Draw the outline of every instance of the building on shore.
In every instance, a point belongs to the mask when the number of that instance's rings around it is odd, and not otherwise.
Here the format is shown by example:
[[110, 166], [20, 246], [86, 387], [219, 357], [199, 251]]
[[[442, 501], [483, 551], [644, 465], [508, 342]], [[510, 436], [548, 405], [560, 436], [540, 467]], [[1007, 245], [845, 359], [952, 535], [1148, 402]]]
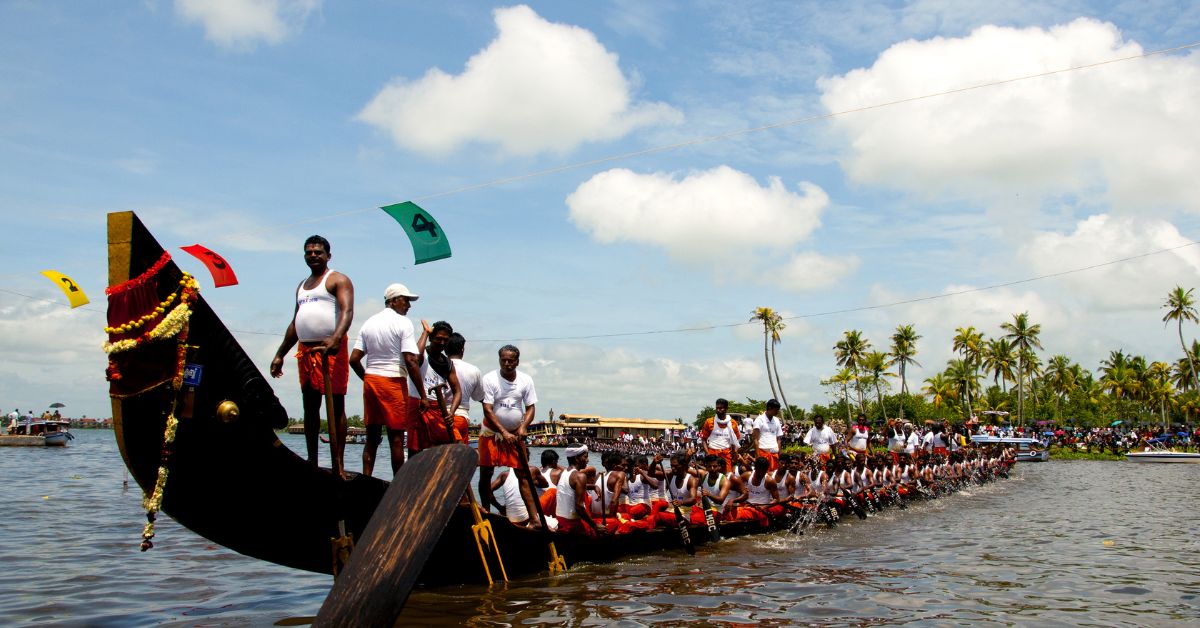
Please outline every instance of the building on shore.
[[625, 433], [648, 438], [657, 437], [661, 438], [669, 434], [677, 436], [689, 426], [677, 419], [612, 418], [589, 414], [561, 414], [551, 427], [553, 434], [600, 439], [616, 439]]

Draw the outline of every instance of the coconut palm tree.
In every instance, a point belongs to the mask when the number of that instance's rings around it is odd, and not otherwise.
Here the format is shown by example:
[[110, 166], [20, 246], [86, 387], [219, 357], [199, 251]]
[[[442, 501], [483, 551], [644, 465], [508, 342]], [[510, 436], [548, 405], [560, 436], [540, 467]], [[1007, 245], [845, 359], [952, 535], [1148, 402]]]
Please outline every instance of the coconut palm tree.
[[951, 384], [955, 397], [963, 403], [963, 407], [969, 419], [971, 412], [970, 400], [979, 387], [978, 375], [967, 361], [955, 359], [947, 362], [947, 367], [944, 373], [944, 377]]
[[[977, 332], [974, 325], [966, 328], [958, 327], [953, 340], [953, 350], [962, 354], [965, 365], [973, 374], [976, 370], [982, 350], [983, 342], [983, 337], [981, 333]], [[967, 387], [966, 406], [968, 420], [972, 414], [972, 387]]]
[[992, 374], [994, 383], [1000, 384], [1003, 392], [1007, 393], [1007, 382], [1015, 379], [1015, 369], [1016, 355], [1012, 344], [1006, 337], [985, 340], [981, 358], [985, 372]]
[[778, 389], [779, 397], [782, 402], [785, 417], [790, 421], [794, 420], [790, 405], [787, 401], [786, 397], [778, 371], [778, 365], [776, 357], [776, 347], [781, 341], [781, 331], [786, 328], [786, 324], [777, 313], [770, 322], [769, 326], [771, 342], [771, 350], [770, 357], [776, 385]]
[[851, 381], [855, 381], [856, 377], [851, 369], [847, 368], [843, 368], [833, 376], [821, 383], [831, 385], [841, 385], [843, 396], [847, 411], [847, 423], [849, 426], [851, 419], [849, 389], [849, 385]]
[[849, 330], [844, 332], [844, 338], [836, 343], [834, 347], [835, 356], [838, 366], [851, 369], [855, 377], [855, 384], [858, 395], [860, 413], [864, 410], [863, 392], [860, 378], [860, 367], [867, 353], [871, 347], [871, 343], [862, 334], [860, 330]]
[[1196, 390], [1195, 385], [1196, 381], [1192, 377], [1191, 372], [1192, 364], [1200, 361], [1200, 341], [1194, 339], [1189, 350], [1189, 351], [1175, 362], [1172, 369], [1172, 382], [1176, 389], [1182, 392], [1192, 390]]
[[1176, 321], [1178, 334], [1181, 347], [1189, 360], [1189, 366], [1194, 385], [1200, 390], [1200, 382], [1197, 378], [1195, 364], [1191, 359], [1182, 335], [1182, 322], [1186, 320], [1194, 323], [1200, 321], [1195, 306], [1195, 300], [1192, 295], [1194, 289], [1184, 290], [1181, 286], [1177, 286], [1168, 296], [1162, 307], [1168, 311], [1163, 317], [1164, 325], [1171, 320]]
[[1028, 311], [1013, 315], [1013, 321], [1003, 323], [1000, 328], [1009, 333], [1004, 336], [1012, 341], [1018, 355], [1018, 424], [1023, 426], [1024, 394], [1024, 377], [1026, 373], [1024, 362], [1032, 353], [1033, 348], [1041, 349], [1042, 345], [1039, 338], [1041, 330], [1040, 324], [1031, 324], [1029, 320]]
[[942, 373], [937, 373], [932, 376], [924, 380], [925, 384], [923, 391], [930, 399], [931, 402], [938, 411], [940, 417], [940, 410], [955, 393], [954, 384]]
[[1073, 368], [1068, 357], [1064, 355], [1055, 355], [1050, 359], [1045, 372], [1046, 383], [1055, 397], [1055, 420], [1058, 421], [1060, 417], [1060, 403], [1062, 398], [1066, 396], [1076, 388], [1078, 370]]
[[764, 356], [765, 366], [769, 384], [773, 398], [779, 397], [774, 380], [772, 376], [772, 367], [771, 360], [768, 350], [768, 343], [770, 338], [772, 322], [779, 317], [771, 307], [758, 307], [752, 312], [752, 316], [749, 322], [759, 321], [763, 324], [764, 344]]
[[[891, 354], [892, 362], [898, 366], [899, 376], [902, 380], [901, 393], [905, 398], [909, 395], [906, 381], [906, 367], [910, 364], [921, 365], [914, 359], [917, 352], [916, 343], [922, 336], [916, 333], [912, 324], [898, 325], [892, 336]], [[902, 421], [904, 417], [904, 405], [902, 400], [899, 412], [899, 417]]]
[[881, 391], [881, 382], [884, 377], [895, 377], [897, 376], [887, 370], [891, 364], [888, 353], [879, 351], [872, 351], [865, 356], [863, 366], [876, 390], [877, 396], [877, 402], [883, 414], [884, 421], [887, 421], [887, 414]]
[[1168, 427], [1165, 410], [1167, 403], [1173, 403], [1175, 389], [1170, 380], [1170, 367], [1166, 362], [1156, 361], [1151, 363], [1147, 369], [1143, 390], [1148, 401], [1153, 405], [1157, 405], [1164, 429]]

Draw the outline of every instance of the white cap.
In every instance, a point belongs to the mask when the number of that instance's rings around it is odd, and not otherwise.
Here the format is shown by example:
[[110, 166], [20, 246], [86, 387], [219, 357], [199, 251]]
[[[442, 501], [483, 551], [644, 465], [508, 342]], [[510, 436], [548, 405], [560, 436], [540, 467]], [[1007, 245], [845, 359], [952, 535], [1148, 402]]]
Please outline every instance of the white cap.
[[399, 283], [393, 283], [386, 288], [384, 296], [385, 302], [397, 297], [406, 297], [411, 301], [418, 300], [419, 296], [410, 292], [408, 288], [404, 285]]

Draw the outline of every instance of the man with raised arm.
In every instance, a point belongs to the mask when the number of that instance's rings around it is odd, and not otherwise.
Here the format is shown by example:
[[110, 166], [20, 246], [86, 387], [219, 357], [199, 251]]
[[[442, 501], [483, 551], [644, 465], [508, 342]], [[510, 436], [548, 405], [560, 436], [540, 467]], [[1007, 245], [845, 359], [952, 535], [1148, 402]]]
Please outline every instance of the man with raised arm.
[[[482, 378], [484, 415], [478, 444], [479, 458], [479, 491], [481, 504], [486, 510], [492, 502], [491, 480], [495, 466], [505, 466], [514, 469], [519, 477], [521, 494], [529, 512], [536, 512], [527, 467], [521, 460], [526, 457], [524, 439], [535, 412], [537, 399], [533, 379], [518, 370], [520, 352], [515, 346], [506, 345], [498, 351], [499, 369], [488, 373]], [[541, 522], [535, 519], [532, 526], [539, 527]]]
[[348, 276], [329, 268], [331, 249], [329, 242], [318, 234], [308, 238], [304, 244], [304, 259], [310, 270], [310, 276], [301, 282], [296, 289], [294, 314], [270, 367], [272, 377], [281, 377], [284, 356], [298, 341], [300, 346], [296, 354], [302, 396], [308, 461], [315, 467], [318, 463], [318, 437], [320, 429], [320, 410], [325, 389], [323, 361], [328, 358], [334, 410], [332, 416], [328, 417], [333, 471], [341, 477], [345, 477], [343, 459], [346, 431], [344, 400], [348, 385], [349, 369], [347, 334], [353, 319], [354, 291]]

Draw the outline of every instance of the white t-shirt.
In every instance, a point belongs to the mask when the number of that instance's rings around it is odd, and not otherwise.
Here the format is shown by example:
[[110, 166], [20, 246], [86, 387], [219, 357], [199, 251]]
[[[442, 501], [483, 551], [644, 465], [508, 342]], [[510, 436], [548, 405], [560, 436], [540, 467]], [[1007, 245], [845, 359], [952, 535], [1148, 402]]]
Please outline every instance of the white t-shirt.
[[[492, 404], [492, 411], [498, 421], [506, 430], [515, 431], [523, 421], [526, 408], [536, 404], [537, 400], [534, 383], [531, 377], [518, 370], [512, 383], [501, 376], [498, 369], [485, 374], [481, 381], [483, 392], [483, 404]], [[485, 426], [480, 433], [487, 436], [494, 433]]]
[[[419, 367], [425, 389], [430, 399], [436, 399], [436, 395], [433, 391], [437, 388], [441, 388], [444, 401], [448, 406], [451, 402], [451, 396], [452, 392], [448, 381], [435, 371], [431, 366], [427, 354]], [[415, 395], [419, 396], [419, 392], [415, 390], [410, 379], [409, 383], [410, 395]]]
[[481, 384], [482, 374], [479, 368], [458, 358], [452, 358], [457, 375], [461, 391], [461, 400], [456, 415], [469, 417], [470, 401], [482, 402], [484, 397], [483, 389]]
[[904, 453], [909, 454], [915, 453], [916, 450], [920, 443], [920, 438], [915, 431], [908, 434], [905, 440]]
[[754, 429], [759, 430], [759, 439], [758, 444], [760, 449], [772, 452], [778, 452], [779, 448], [779, 438], [783, 433], [782, 424], [778, 417], [769, 417], [764, 413], [755, 418], [753, 425]]
[[819, 430], [814, 426], [809, 430], [804, 438], [804, 442], [813, 448], [814, 453], [822, 454], [829, 453], [832, 445], [837, 442], [837, 437], [833, 430], [827, 424]]
[[364, 369], [367, 374], [391, 377], [406, 377], [407, 370], [401, 366], [404, 362], [402, 353], [418, 354], [415, 336], [414, 327], [411, 321], [391, 308], [386, 309], [372, 316], [364, 323], [352, 349], [364, 351], [365, 355]]

